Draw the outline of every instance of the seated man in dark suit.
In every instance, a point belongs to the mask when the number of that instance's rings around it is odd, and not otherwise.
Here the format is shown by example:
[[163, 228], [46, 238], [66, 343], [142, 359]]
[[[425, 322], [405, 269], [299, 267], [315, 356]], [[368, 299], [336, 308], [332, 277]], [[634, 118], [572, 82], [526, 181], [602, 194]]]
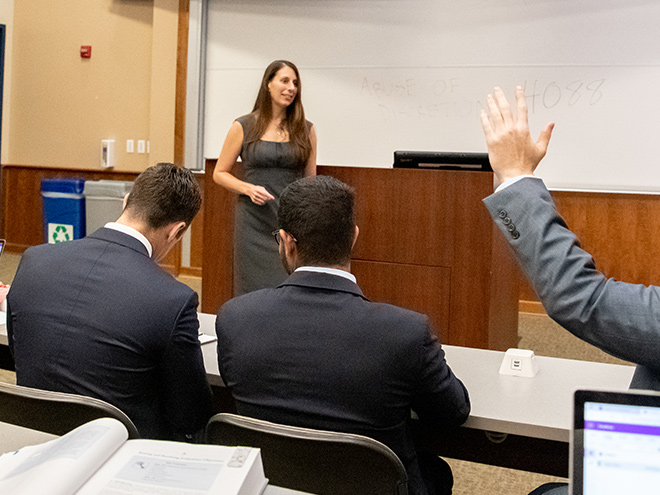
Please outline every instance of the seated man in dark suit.
[[53, 245], [41, 245], [30, 248], [24, 254], [9, 292], [7, 326], [10, 348], [15, 360], [18, 385], [96, 397], [113, 404], [129, 416], [144, 438], [181, 439], [203, 428], [211, 413], [211, 396], [198, 340], [197, 295], [192, 289], [177, 281], [157, 264], [179, 240], [200, 208], [201, 197], [197, 181], [190, 171], [170, 164], [159, 164], [138, 175], [120, 218], [82, 239]]
[[470, 409], [468, 392], [446, 363], [443, 350], [431, 330], [427, 316], [390, 305], [370, 302], [362, 293], [350, 271], [350, 255], [358, 234], [354, 213], [354, 191], [348, 185], [329, 177], [317, 176], [301, 179], [288, 186], [281, 196], [278, 215], [280, 229], [275, 233], [283, 263], [291, 276], [277, 288], [260, 290], [231, 300], [220, 309], [216, 325], [220, 374], [235, 398], [239, 414], [289, 425], [353, 433], [371, 437], [387, 445], [399, 456], [408, 471], [410, 494], [450, 493], [453, 480], [447, 465], [436, 456], [437, 469], [445, 471], [443, 486], [429, 490], [420, 470], [420, 464], [408, 426], [412, 408], [420, 419], [440, 431], [460, 425], [467, 419]]

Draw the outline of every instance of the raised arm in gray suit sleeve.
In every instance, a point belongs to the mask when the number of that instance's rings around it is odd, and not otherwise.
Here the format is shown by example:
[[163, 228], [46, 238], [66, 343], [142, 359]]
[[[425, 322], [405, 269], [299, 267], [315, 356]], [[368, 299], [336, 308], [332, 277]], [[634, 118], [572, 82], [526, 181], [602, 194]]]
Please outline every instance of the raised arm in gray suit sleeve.
[[509, 185], [485, 200], [486, 206], [515, 251], [522, 266], [548, 313], [553, 319], [577, 336], [620, 358], [639, 364], [631, 386], [638, 388], [650, 388], [660, 390], [660, 288], [628, 284], [609, 279], [597, 270], [591, 256], [581, 249], [577, 239], [559, 216], [549, 193], [541, 181], [534, 178], [513, 179], [532, 174], [547, 152], [554, 125], [549, 123], [541, 132], [537, 140], [533, 141], [530, 134], [526, 100], [523, 88], [516, 89], [516, 106], [512, 109], [500, 87], [487, 96], [487, 109], [482, 110], [481, 119], [496, 183]]
[[597, 270], [592, 257], [581, 248], [578, 240], [558, 214], [551, 196], [540, 179], [525, 178], [483, 200], [494, 220], [513, 248], [521, 265], [549, 315], [562, 326], [578, 337], [617, 357], [640, 365], [633, 381], [635, 387], [660, 389], [660, 288], [619, 282], [605, 276]]

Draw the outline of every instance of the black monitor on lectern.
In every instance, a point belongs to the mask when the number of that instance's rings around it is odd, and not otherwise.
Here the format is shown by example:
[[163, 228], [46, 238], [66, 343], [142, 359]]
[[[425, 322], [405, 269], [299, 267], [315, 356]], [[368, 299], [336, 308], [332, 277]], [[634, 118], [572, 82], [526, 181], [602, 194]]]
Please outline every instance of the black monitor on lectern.
[[394, 168], [438, 169], [443, 170], [492, 171], [488, 157], [488, 153], [470, 152], [439, 152], [417, 151], [394, 151]]

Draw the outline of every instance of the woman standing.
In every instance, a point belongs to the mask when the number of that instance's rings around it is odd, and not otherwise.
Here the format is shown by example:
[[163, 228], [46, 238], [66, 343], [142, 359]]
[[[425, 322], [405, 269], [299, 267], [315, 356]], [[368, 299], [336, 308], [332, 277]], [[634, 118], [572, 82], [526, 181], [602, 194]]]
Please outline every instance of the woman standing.
[[[240, 195], [236, 206], [234, 230], [234, 296], [241, 295], [258, 289], [277, 286], [287, 275], [282, 265], [272, 232], [277, 228], [277, 213], [279, 197], [286, 186], [300, 177], [316, 174], [316, 135], [312, 123], [306, 120], [301, 99], [301, 85], [298, 68], [287, 60], [276, 60], [266, 68], [254, 107], [250, 114], [237, 118], [228, 132], [212, 177], [217, 184]], [[243, 164], [244, 182], [230, 173], [239, 156]]]

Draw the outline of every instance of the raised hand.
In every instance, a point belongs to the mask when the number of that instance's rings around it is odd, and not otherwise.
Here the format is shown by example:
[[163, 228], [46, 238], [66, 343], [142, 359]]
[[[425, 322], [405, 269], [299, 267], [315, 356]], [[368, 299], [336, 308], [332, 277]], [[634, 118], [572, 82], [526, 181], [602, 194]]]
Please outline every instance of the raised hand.
[[514, 177], [527, 174], [532, 174], [546, 153], [551, 135], [554, 128], [554, 123], [548, 124], [542, 132], [536, 142], [532, 140], [529, 129], [527, 104], [523, 89], [519, 85], [516, 89], [516, 118], [502, 90], [498, 86], [487, 98], [488, 112], [481, 110], [481, 122], [487, 143], [490, 162], [496, 177], [496, 185]]

